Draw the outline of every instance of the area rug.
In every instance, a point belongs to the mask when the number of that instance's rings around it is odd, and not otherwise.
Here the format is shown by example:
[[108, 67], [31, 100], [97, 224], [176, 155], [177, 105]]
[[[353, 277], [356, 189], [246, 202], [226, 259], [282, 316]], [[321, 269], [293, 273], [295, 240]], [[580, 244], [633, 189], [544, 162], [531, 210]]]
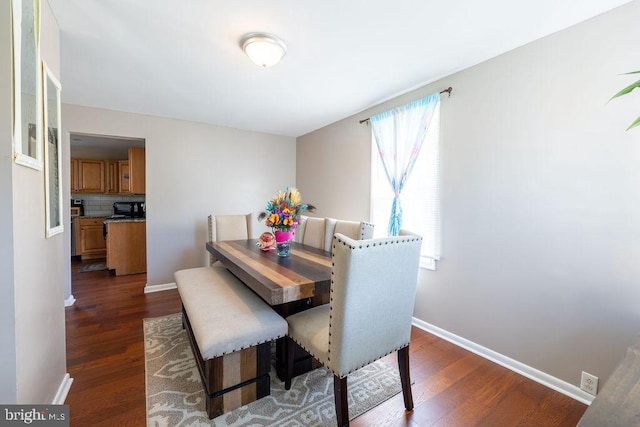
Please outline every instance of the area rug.
[[[323, 367], [293, 379], [291, 390], [285, 390], [283, 382], [278, 379], [273, 369], [271, 373], [271, 395], [263, 398], [211, 420], [206, 416], [203, 387], [187, 336], [181, 325], [181, 313], [158, 318], [144, 319], [147, 425], [155, 427], [192, 426], [214, 426], [218, 427], [261, 426], [304, 427], [336, 426], [336, 419], [333, 392], [333, 375]], [[348, 398], [350, 420], [402, 391], [398, 371], [381, 362], [376, 362], [348, 376]]]
[[106, 262], [97, 262], [99, 263], [94, 263], [82, 265], [78, 270], [78, 272], [89, 272], [93, 271], [106, 270], [107, 268]]

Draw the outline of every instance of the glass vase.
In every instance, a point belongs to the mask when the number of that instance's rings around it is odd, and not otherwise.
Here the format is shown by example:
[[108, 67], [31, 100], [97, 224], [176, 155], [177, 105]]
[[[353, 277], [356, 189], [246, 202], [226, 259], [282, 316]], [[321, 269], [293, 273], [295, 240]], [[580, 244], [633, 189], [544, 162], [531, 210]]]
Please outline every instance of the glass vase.
[[290, 231], [284, 231], [276, 230], [274, 234], [275, 234], [276, 244], [276, 252], [278, 256], [284, 257], [288, 257], [290, 253], [290, 242], [294, 233]]

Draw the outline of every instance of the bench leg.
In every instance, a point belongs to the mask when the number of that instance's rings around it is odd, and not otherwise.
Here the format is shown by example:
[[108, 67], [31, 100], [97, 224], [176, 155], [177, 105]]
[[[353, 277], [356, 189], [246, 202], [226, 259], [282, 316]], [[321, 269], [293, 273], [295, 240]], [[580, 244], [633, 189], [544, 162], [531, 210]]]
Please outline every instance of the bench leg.
[[209, 360], [203, 360], [200, 350], [193, 334], [190, 322], [186, 312], [183, 307], [183, 325], [188, 335], [192, 350], [204, 387], [206, 412], [211, 419], [270, 394], [271, 343], [268, 342]]
[[270, 395], [270, 343], [263, 344], [210, 360], [205, 361], [205, 376], [206, 410], [210, 419], [266, 396]]

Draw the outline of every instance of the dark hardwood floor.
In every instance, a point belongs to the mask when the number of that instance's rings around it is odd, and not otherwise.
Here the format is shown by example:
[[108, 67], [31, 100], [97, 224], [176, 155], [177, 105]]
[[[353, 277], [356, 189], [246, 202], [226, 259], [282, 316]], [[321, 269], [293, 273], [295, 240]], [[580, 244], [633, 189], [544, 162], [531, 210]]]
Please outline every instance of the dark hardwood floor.
[[[66, 402], [70, 407], [71, 427], [100, 426], [146, 426], [146, 416], [142, 318], [156, 317], [179, 312], [181, 305], [177, 290], [143, 294], [147, 275], [141, 274], [116, 277], [107, 271], [78, 273], [81, 263], [75, 261], [72, 265], [72, 292], [77, 302], [66, 310], [67, 370], [74, 380]], [[411, 369], [415, 410], [405, 414], [401, 393], [352, 421], [351, 426], [488, 426], [492, 427], [513, 426], [575, 426], [586, 409], [585, 405], [541, 385], [419, 329], [413, 328], [411, 343]], [[395, 353], [383, 360], [397, 367]]]

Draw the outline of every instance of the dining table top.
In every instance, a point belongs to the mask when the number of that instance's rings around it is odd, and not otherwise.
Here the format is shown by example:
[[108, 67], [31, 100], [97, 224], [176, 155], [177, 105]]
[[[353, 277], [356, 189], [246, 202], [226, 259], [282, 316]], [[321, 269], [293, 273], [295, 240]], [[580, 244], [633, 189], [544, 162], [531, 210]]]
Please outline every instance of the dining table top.
[[206, 249], [230, 271], [270, 305], [274, 306], [319, 296], [328, 293], [330, 289], [331, 267], [331, 253], [295, 242], [291, 242], [290, 256], [284, 257], [278, 256], [275, 250], [262, 251], [257, 245], [258, 239], [206, 242]]

